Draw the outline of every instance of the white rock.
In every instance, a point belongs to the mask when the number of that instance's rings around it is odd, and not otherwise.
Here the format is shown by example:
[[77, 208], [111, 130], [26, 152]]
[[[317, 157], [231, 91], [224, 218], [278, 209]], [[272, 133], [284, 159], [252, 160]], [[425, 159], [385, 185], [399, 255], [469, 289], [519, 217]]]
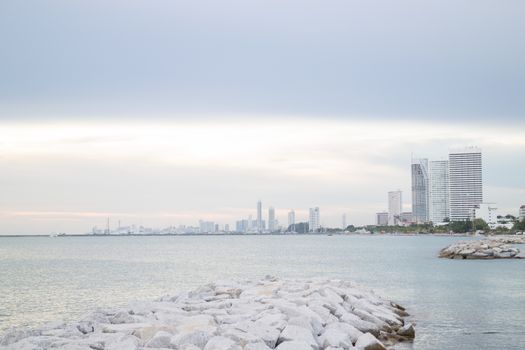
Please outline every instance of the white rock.
[[310, 345], [306, 342], [302, 341], [287, 341], [278, 345], [276, 349], [279, 350], [310, 350], [312, 349]]
[[358, 339], [355, 345], [356, 348], [360, 350], [386, 350], [385, 346], [371, 334], [370, 333], [366, 333], [361, 336]]
[[170, 346], [170, 342], [173, 335], [172, 334], [165, 331], [158, 331], [146, 344], [147, 347], [158, 348], [169, 348]]
[[287, 325], [282, 332], [279, 337], [278, 342], [281, 343], [287, 341], [302, 341], [308, 343], [312, 349], [316, 350], [320, 347], [312, 334], [311, 330], [294, 325]]
[[263, 342], [259, 342], [255, 343], [249, 343], [245, 345], [243, 349], [246, 350], [270, 350], [270, 348]]
[[[156, 301], [144, 302], [133, 302], [127, 309], [97, 310], [77, 322], [68, 324], [61, 322], [46, 325], [36, 330], [25, 329], [9, 331], [0, 340], [0, 350], [27, 349], [98, 350], [132, 350], [141, 346], [145, 349], [208, 350], [265, 350], [277, 348], [284, 350], [353, 349], [353, 342], [369, 349], [381, 349], [382, 344], [370, 334], [387, 337], [410, 333], [414, 327], [401, 327], [406, 313], [402, 308], [377, 296], [372, 292], [357, 288], [353, 283], [337, 280], [282, 280], [272, 277], [257, 281], [223, 281], [203, 286], [192, 291], [179, 293], [174, 297], [164, 297]], [[511, 247], [498, 248], [500, 254], [514, 254]], [[487, 249], [492, 249], [501, 243], [486, 243]]]
[[183, 333], [178, 334], [172, 337], [170, 343], [171, 347], [179, 348], [184, 345], [189, 344], [194, 345], [202, 349], [212, 337], [213, 335], [205, 331], [196, 330], [192, 332], [191, 331]]
[[212, 338], [211, 338], [204, 348], [204, 350], [241, 350], [243, 349], [232, 340], [228, 338], [221, 336], [216, 336]]

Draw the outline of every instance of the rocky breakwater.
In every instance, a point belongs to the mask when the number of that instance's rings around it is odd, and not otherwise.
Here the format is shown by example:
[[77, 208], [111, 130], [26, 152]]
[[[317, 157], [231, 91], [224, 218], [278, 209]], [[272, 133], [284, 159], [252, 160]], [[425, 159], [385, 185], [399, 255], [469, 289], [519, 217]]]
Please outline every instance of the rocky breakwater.
[[357, 288], [353, 283], [337, 280], [283, 280], [266, 276], [264, 280], [238, 282], [224, 281], [206, 285], [192, 291], [172, 296], [166, 296], [156, 301], [131, 303], [126, 309], [99, 310], [74, 323], [52, 323], [38, 329], [14, 329], [0, 338], [0, 349], [54, 349], [97, 350], [170, 349], [187, 350], [323, 350], [343, 349], [382, 350], [397, 342], [413, 338], [415, 334], [413, 325], [403, 322], [407, 314], [401, 306], [378, 297], [372, 292]]
[[487, 239], [476, 241], [457, 242], [441, 250], [438, 257], [453, 259], [504, 259], [521, 258], [518, 256], [520, 250], [507, 244], [507, 240], [500, 239], [494, 238], [496, 239]]

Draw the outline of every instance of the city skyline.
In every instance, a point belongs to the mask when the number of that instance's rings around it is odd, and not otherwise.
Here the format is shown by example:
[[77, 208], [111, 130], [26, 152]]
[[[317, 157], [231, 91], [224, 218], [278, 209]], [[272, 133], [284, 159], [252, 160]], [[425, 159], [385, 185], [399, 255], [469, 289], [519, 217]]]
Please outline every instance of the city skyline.
[[[521, 93], [524, 89], [525, 46], [521, 44], [524, 4], [518, 1], [501, 7], [470, 0], [462, 4], [449, 0], [432, 0], [416, 4], [380, 0], [376, 7], [364, 2], [335, 0], [328, 6], [295, 0], [281, 2], [228, 0], [224, 2], [138, 2], [129, 7], [119, 2], [48, 2], [29, 5], [19, 1], [3, 1], [0, 13], [0, 34], [3, 44], [0, 72], [0, 234], [42, 234], [59, 231], [80, 233], [110, 217], [148, 226], [168, 226], [174, 223], [194, 224], [201, 218], [232, 225], [239, 217], [256, 216], [252, 208], [254, 199], [263, 198], [272, 202], [282, 223], [287, 213], [278, 208], [301, 208], [297, 216], [307, 216], [309, 207], [320, 206], [324, 225], [341, 226], [341, 213], [348, 213], [347, 222], [358, 225], [375, 222], [376, 210], [385, 210], [385, 192], [400, 188], [408, 202], [412, 185], [406, 167], [411, 155], [435, 159], [452, 147], [477, 145], [484, 150], [484, 196], [497, 203], [500, 211], [514, 213], [524, 201], [525, 100]], [[403, 212], [411, 211], [410, 203], [404, 203]]]
[[[211, 129], [194, 125], [158, 128], [142, 125], [115, 125], [104, 128], [92, 125], [69, 125], [67, 129], [70, 138], [63, 139], [61, 127], [42, 125], [38, 127], [22, 124], [4, 124], [3, 156], [17, 166], [3, 167], [1, 175], [5, 188], [1, 202], [0, 234], [42, 234], [59, 231], [81, 233], [105, 220], [108, 216], [147, 226], [191, 225], [203, 218], [230, 225], [240, 217], [257, 214], [252, 208], [253, 199], [261, 196], [261, 187], [276, 208], [276, 215], [283, 221], [289, 208], [297, 208], [297, 217], [308, 217], [308, 207], [315, 205], [323, 209], [323, 226], [340, 227], [342, 213], [348, 213], [347, 222], [356, 226], [376, 222], [375, 213], [384, 207], [384, 194], [394, 187], [410, 194], [410, 169], [406, 168], [414, 149], [413, 142], [401, 143], [398, 139], [407, 129], [392, 127], [388, 133], [383, 132], [364, 138], [358, 135], [350, 139], [344, 137], [348, 133], [373, 129], [375, 124], [357, 124], [332, 120], [321, 124], [302, 119], [276, 127], [270, 122], [258, 124], [237, 123], [237, 132], [228, 131], [229, 121]], [[506, 137], [495, 140], [503, 131], [495, 129], [477, 134], [472, 127], [469, 136], [484, 148], [485, 196], [497, 204], [501, 212], [516, 214], [525, 196], [525, 189], [521, 187], [520, 169], [522, 160], [518, 154], [525, 142], [520, 130], [505, 130]], [[423, 127], [407, 133], [422, 146], [417, 149], [431, 159], [440, 159], [446, 149], [474, 143], [457, 135], [466, 131]], [[226, 143], [217, 140], [213, 148], [188, 140], [184, 134], [200, 132], [213, 139], [215, 135], [212, 130], [225, 137]], [[266, 140], [253, 137], [270, 131], [279, 136], [270, 149]], [[351, 154], [345, 150], [354, 148], [368, 139], [369, 150]], [[208, 180], [210, 166], [225, 186], [216, 186]], [[91, 156], [104, 148], [108, 159], [100, 161]], [[282, 153], [281, 149], [310, 150], [314, 153]], [[299, 121], [305, 130], [299, 134], [291, 132]], [[441, 138], [432, 138], [443, 132], [450, 133], [444, 145]], [[216, 155], [223, 151], [230, 156], [218, 162]], [[314, 130], [323, 142], [317, 142], [309, 136]], [[135, 200], [123, 202], [120, 198], [130, 193]], [[403, 212], [411, 211], [410, 203], [403, 203]], [[259, 152], [259, 161], [251, 160], [253, 152]], [[184, 145], [185, 153], [176, 152], [179, 145]], [[96, 170], [86, 179], [85, 172]], [[399, 150], [390, 150], [394, 142]], [[242, 195], [236, 194], [236, 188], [242, 189]], [[513, 162], [506, 161], [514, 154]], [[240, 168], [239, 162], [247, 162]], [[183, 165], [184, 172], [177, 171]]]

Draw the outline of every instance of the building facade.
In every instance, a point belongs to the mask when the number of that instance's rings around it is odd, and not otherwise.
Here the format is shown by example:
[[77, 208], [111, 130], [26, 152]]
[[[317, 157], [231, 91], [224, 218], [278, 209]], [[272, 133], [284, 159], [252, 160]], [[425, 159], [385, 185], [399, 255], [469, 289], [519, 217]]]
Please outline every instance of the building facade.
[[425, 223], [429, 221], [429, 187], [428, 164], [428, 159], [412, 159], [411, 169], [412, 185], [411, 187], [412, 191], [412, 209], [413, 221], [417, 223]]
[[257, 232], [262, 232], [263, 228], [262, 219], [262, 202], [259, 200], [257, 203], [257, 211], [256, 228]]
[[400, 220], [402, 225], [409, 225], [413, 223], [413, 221], [412, 212], [402, 212], [400, 215]]
[[288, 227], [289, 227], [291, 231], [295, 232], [295, 212], [296, 211], [292, 210], [288, 213]]
[[483, 202], [482, 164], [482, 156], [481, 149], [474, 147], [470, 147], [464, 149], [454, 150], [449, 153], [449, 181], [450, 193], [449, 197], [450, 207], [450, 221], [464, 221], [470, 219], [472, 211], [474, 208]]
[[448, 160], [438, 160], [436, 161], [430, 161], [429, 166], [429, 187], [430, 191], [429, 208], [429, 221], [436, 223], [442, 223], [446, 221], [446, 219], [450, 219], [449, 194], [449, 164]]
[[268, 228], [270, 232], [274, 232], [276, 229], [275, 211], [274, 207], [269, 207], [268, 212]]
[[379, 226], [387, 226], [389, 222], [389, 213], [387, 212], [379, 212], [381, 213], [376, 213], [376, 225]]
[[396, 225], [399, 223], [400, 215], [402, 211], [402, 191], [398, 190], [396, 191], [392, 191], [388, 192], [388, 215], [389, 213], [388, 224], [391, 225]]
[[522, 205], [519, 210], [519, 219], [520, 221], [525, 220], [525, 205]]
[[316, 208], [310, 208], [309, 211], [309, 231], [312, 232], [318, 232], [320, 229], [320, 212], [319, 207], [314, 207]]

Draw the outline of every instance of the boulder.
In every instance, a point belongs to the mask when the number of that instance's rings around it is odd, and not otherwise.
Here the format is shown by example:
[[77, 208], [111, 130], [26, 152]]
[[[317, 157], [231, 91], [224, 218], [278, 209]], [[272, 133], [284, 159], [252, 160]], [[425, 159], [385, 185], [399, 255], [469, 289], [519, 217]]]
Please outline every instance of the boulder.
[[404, 337], [410, 338], [414, 338], [415, 336], [415, 331], [414, 326], [410, 323], [398, 329], [397, 334]]
[[386, 350], [386, 347], [377, 339], [371, 334], [369, 333], [364, 333], [364, 334], [360, 336], [355, 344], [355, 347], [359, 350]]

